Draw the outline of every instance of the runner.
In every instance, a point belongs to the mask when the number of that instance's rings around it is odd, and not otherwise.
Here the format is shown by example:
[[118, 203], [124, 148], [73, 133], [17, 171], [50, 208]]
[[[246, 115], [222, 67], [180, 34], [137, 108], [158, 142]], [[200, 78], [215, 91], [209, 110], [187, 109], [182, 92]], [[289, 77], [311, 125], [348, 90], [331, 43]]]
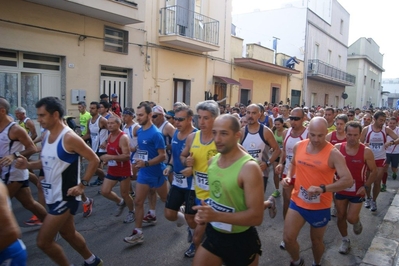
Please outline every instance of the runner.
[[18, 118], [18, 124], [27, 131], [28, 135], [30, 136], [32, 140], [35, 140], [37, 137], [36, 127], [35, 127], [34, 123], [30, 118], [26, 116], [26, 111], [23, 107], [18, 107], [15, 111], [15, 115], [17, 120]]
[[[164, 171], [164, 175], [168, 176], [172, 171], [173, 175], [173, 179], [165, 207], [165, 216], [168, 220], [177, 222], [177, 226], [183, 226], [187, 221], [189, 233], [192, 237], [196, 224], [194, 218], [195, 212], [192, 208], [195, 204], [195, 194], [193, 176], [185, 177], [181, 172], [185, 167], [180, 160], [180, 155], [183, 150], [188, 135], [198, 130], [192, 126], [193, 111], [187, 107], [178, 107], [175, 111], [175, 115], [174, 119], [176, 122], [177, 129], [172, 139], [172, 157], [170, 162]], [[185, 252], [185, 256], [190, 257], [195, 253], [195, 246], [190, 236], [188, 240], [190, 244], [189, 249]], [[185, 203], [184, 207], [181, 206]]]
[[[133, 201], [129, 194], [130, 186], [130, 177], [132, 174], [130, 159], [130, 152], [129, 139], [125, 133], [120, 129], [121, 125], [121, 119], [117, 116], [110, 116], [107, 123], [109, 134], [107, 141], [107, 150], [106, 154], [100, 156], [100, 160], [106, 164], [108, 164], [108, 171], [101, 189], [101, 194], [106, 198], [117, 203], [117, 209], [115, 215], [118, 218], [122, 213], [124, 208], [127, 206], [130, 211], [124, 220], [124, 223], [129, 223], [134, 222], [134, 210]], [[116, 193], [111, 190], [120, 181], [120, 187], [121, 199]]]
[[[38, 120], [42, 127], [48, 129], [43, 142], [44, 144], [41, 153], [40, 160], [33, 162], [28, 162], [24, 156], [18, 159], [17, 167], [21, 169], [38, 169], [43, 168], [45, 178], [41, 185], [45, 193], [46, 200], [49, 210], [37, 237], [37, 246], [45, 252], [57, 265], [71, 265], [61, 246], [55, 242], [55, 238], [58, 232], [84, 259], [84, 265], [102, 265], [102, 260], [93, 254], [88, 248], [82, 235], [75, 230], [74, 217], [79, 205], [80, 197], [99, 163], [99, 159], [91, 149], [69, 127], [65, 126], [62, 120], [64, 110], [61, 101], [55, 97], [48, 97], [40, 99], [36, 104]], [[88, 160], [88, 165], [84, 176], [82, 180], [80, 179], [79, 154]]]
[[326, 120], [328, 124], [328, 133], [332, 132], [336, 130], [336, 126], [334, 122], [335, 122], [335, 116], [336, 116], [334, 108], [328, 107], [325, 109], [324, 115], [323, 115]]
[[[363, 227], [359, 217], [364, 197], [365, 197], [366, 191], [374, 181], [377, 173], [377, 169], [372, 151], [370, 149], [360, 142], [360, 136], [362, 129], [360, 123], [354, 121], [346, 124], [345, 129], [347, 142], [336, 144], [335, 146], [343, 155], [345, 157], [346, 163], [354, 179], [354, 183], [352, 187], [335, 193], [335, 205], [337, 212], [337, 225], [342, 237], [342, 243], [339, 249], [339, 253], [344, 254], [348, 254], [350, 247], [350, 240], [348, 237], [347, 226], [348, 228], [347, 222], [353, 225], [353, 230], [356, 235], [359, 235], [362, 231]], [[366, 174], [367, 169], [371, 172], [366, 183]]]
[[[399, 162], [399, 146], [397, 145], [392, 145], [386, 148], [386, 159], [384, 167], [384, 174], [382, 180], [381, 192], [382, 192], [386, 191], [386, 185], [388, 174], [388, 169], [391, 164], [392, 175], [392, 179], [396, 181], [397, 175], [397, 170]], [[399, 127], [397, 127], [397, 118], [392, 116], [389, 120], [388, 126], [395, 134], [399, 136]], [[388, 134], [387, 139], [387, 141], [390, 142], [393, 140]]]
[[192, 265], [258, 265], [261, 252], [261, 242], [255, 227], [261, 224], [263, 220], [262, 208], [263, 209], [262, 173], [258, 164], [252, 157], [241, 149], [238, 144], [240, 137], [240, 125], [237, 119], [229, 115], [222, 115], [215, 120], [213, 128], [214, 140], [219, 154], [210, 160], [208, 171], [209, 188], [211, 193], [206, 201], [202, 200], [201, 205], [193, 207], [197, 212], [195, 219], [199, 226], [208, 223], [206, 230], [206, 239], [198, 249]]
[[[274, 126], [272, 130], [273, 132], [274, 137], [278, 145], [281, 150], [283, 149], [283, 142], [285, 138], [287, 131], [287, 127], [284, 123], [282, 118], [276, 118], [274, 121]], [[280, 160], [279, 156], [277, 159], [273, 161], [273, 179], [275, 187], [275, 191], [272, 194], [273, 197], [276, 198], [280, 196], [279, 186], [281, 177], [281, 174], [277, 173], [275, 170]]]
[[[135, 205], [136, 213], [135, 227], [131, 235], [124, 238], [124, 241], [133, 245], [141, 243], [144, 241], [144, 236], [142, 230], [142, 226], [144, 215], [144, 202], [151, 188], [156, 188], [159, 195], [162, 201], [165, 202], [167, 195], [167, 183], [163, 175], [163, 171], [165, 167], [164, 163], [163, 163], [166, 157], [165, 147], [165, 143], [162, 135], [154, 125], [151, 120], [152, 114], [152, 109], [149, 105], [144, 103], [137, 108], [137, 121], [142, 127], [137, 131], [138, 139], [138, 149], [136, 152], [136, 167], [139, 169], [136, 186], [136, 196], [134, 201]], [[148, 220], [148, 224], [155, 225], [157, 221], [155, 214], [150, 212], [152, 220]]]
[[[292, 260], [291, 265], [304, 265], [304, 261], [300, 256], [300, 251], [297, 238], [302, 227], [303, 227], [307, 221], [310, 225], [310, 235], [314, 260], [312, 265], [320, 265], [324, 249], [323, 237], [330, 217], [330, 209], [332, 201], [332, 193], [325, 193], [339, 191], [353, 186], [353, 179], [345, 163], [345, 160], [341, 153], [325, 140], [327, 133], [327, 121], [323, 118], [316, 117], [311, 120], [309, 124], [309, 139], [301, 141], [294, 146], [294, 155], [286, 178], [283, 179], [283, 185], [288, 187], [291, 183], [291, 177], [296, 175], [290, 206], [285, 217], [284, 230], [284, 240], [286, 249], [290, 255]], [[340, 179], [333, 183], [333, 176], [336, 171]]]

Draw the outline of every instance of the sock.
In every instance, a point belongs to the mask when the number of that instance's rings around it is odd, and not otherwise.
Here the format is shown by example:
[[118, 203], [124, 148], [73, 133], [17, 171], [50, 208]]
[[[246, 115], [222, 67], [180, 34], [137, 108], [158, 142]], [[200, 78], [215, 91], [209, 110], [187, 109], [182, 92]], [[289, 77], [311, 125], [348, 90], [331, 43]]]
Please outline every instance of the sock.
[[299, 258], [299, 260], [293, 262], [294, 265], [299, 265], [301, 262], [301, 258]]
[[90, 203], [90, 199], [87, 197], [85, 202], [82, 203], [86, 205]]
[[382, 179], [382, 183], [385, 184], [386, 184], [387, 180], [388, 174], [386, 171], [383, 175]]
[[124, 201], [122, 198], [120, 202], [118, 205], [121, 206], [123, 205]]
[[348, 236], [344, 236], [346, 237], [342, 237], [342, 241], [349, 241], [349, 240]]
[[85, 261], [87, 264], [90, 264], [94, 262], [95, 260], [95, 255], [93, 254], [92, 253], [91, 258], [90, 256], [87, 260], [86, 258]]
[[142, 228], [135, 228], [135, 230], [136, 230], [138, 234], [142, 233]]
[[150, 215], [154, 217], [156, 216], [155, 211], [156, 210], [149, 210]]

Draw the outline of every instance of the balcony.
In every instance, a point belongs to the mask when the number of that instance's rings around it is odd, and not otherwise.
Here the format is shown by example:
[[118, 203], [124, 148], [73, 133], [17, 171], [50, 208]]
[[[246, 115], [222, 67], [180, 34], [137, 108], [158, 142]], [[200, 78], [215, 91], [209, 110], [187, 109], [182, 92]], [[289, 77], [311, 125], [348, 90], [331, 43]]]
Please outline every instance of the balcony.
[[74, 13], [102, 20], [121, 25], [140, 23], [144, 21], [145, 9], [145, 0], [25, 0], [27, 1]]
[[160, 18], [159, 41], [164, 44], [180, 47], [198, 52], [210, 52], [219, 50], [219, 21], [213, 19], [190, 10], [188, 10], [179, 6], [171, 6], [160, 9]]
[[319, 80], [323, 82], [326, 82], [342, 86], [354, 86], [356, 79], [354, 75], [351, 75], [322, 61], [317, 59], [308, 60], [308, 71], [307, 76], [310, 78]]

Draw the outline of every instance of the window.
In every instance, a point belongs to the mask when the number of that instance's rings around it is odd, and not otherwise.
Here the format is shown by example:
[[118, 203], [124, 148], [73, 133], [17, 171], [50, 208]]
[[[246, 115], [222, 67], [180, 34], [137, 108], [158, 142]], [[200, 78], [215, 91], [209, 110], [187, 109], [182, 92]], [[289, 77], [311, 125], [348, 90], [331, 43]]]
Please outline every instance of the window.
[[184, 80], [174, 79], [174, 102], [184, 102], [185, 104], [190, 105], [191, 88], [191, 84], [189, 80]]
[[364, 76], [364, 85], [366, 85], [367, 77], [368, 76]]
[[311, 103], [310, 104], [311, 106], [315, 106], [316, 105], [315, 102], [317, 95], [316, 93], [312, 93], [311, 96]]
[[315, 46], [314, 55], [314, 59], [318, 59], [319, 53], [319, 44], [316, 43]]
[[126, 31], [105, 26], [104, 33], [104, 51], [119, 53], [128, 54], [128, 32]]
[[218, 100], [221, 100], [225, 98], [226, 97], [227, 85], [228, 84], [224, 83], [215, 82], [214, 92], [214, 96], [216, 93], [218, 96]]
[[328, 50], [328, 59], [327, 63], [330, 64], [331, 64], [331, 60], [332, 52], [331, 50]]
[[340, 33], [342, 36], [343, 32], [344, 22], [341, 18], [340, 25]]
[[338, 57], [338, 66], [337, 64], [338, 68], [341, 68], [341, 60], [342, 58], [339, 54]]

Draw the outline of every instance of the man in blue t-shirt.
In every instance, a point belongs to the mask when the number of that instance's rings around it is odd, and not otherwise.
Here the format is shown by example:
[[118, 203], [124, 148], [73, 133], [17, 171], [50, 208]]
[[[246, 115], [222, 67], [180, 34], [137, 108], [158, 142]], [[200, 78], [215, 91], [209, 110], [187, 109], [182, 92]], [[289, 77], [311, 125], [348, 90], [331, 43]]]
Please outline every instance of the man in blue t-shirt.
[[[136, 188], [135, 206], [136, 214], [135, 228], [130, 236], [124, 238], [125, 242], [135, 245], [144, 241], [144, 237], [142, 231], [142, 226], [144, 215], [144, 202], [151, 188], [155, 188], [157, 191], [162, 201], [166, 202], [167, 192], [167, 184], [166, 179], [163, 174], [165, 167], [164, 161], [166, 157], [165, 142], [162, 134], [152, 122], [152, 107], [145, 103], [137, 107], [136, 115], [137, 121], [142, 127], [137, 131], [138, 141], [138, 147], [134, 157], [136, 161], [136, 167], [139, 168], [137, 179]], [[149, 210], [153, 212], [149, 214], [153, 219], [147, 221], [147, 224], [156, 225], [155, 210]]]

